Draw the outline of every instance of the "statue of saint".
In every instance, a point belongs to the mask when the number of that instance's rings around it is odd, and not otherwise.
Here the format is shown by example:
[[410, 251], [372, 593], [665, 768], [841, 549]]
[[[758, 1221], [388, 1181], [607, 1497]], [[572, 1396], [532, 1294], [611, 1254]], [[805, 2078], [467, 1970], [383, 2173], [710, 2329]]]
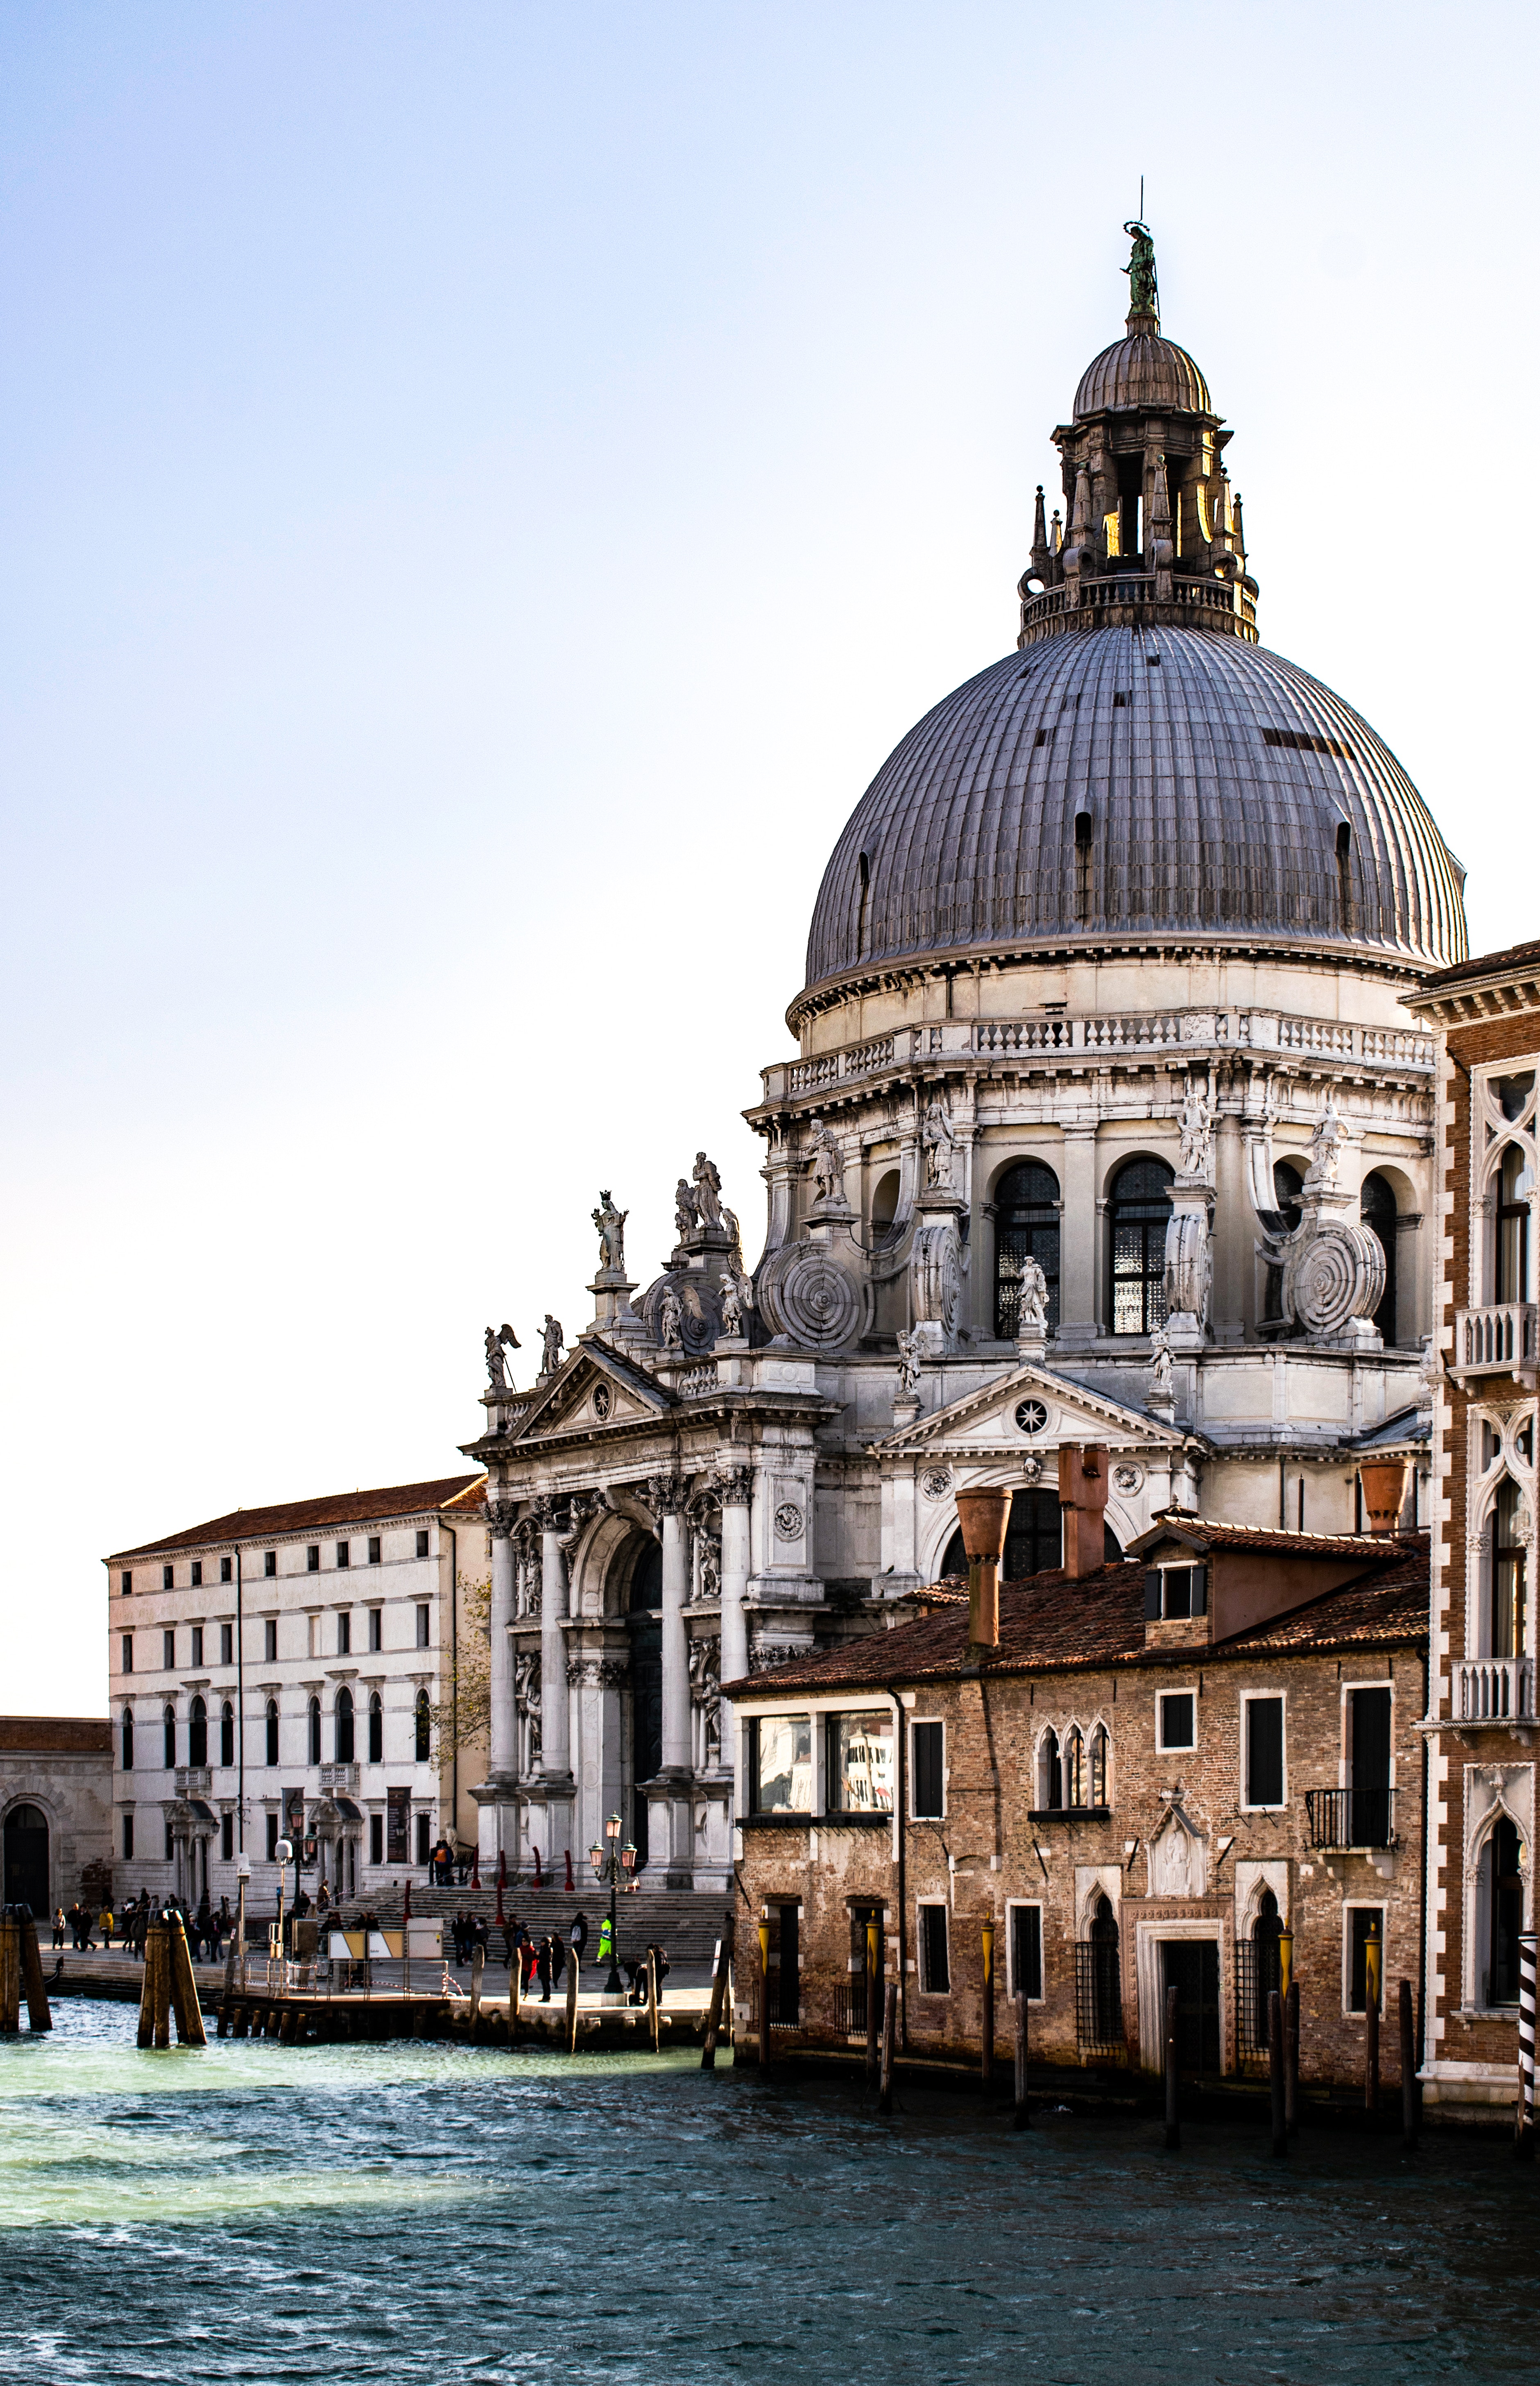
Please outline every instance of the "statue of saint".
[[1333, 1094], [1328, 1091], [1323, 1111], [1311, 1139], [1309, 1166], [1305, 1178], [1305, 1189], [1334, 1190], [1337, 1184], [1342, 1145], [1345, 1139], [1346, 1130]]
[[490, 1388], [496, 1392], [508, 1390], [505, 1350], [511, 1351], [520, 1347], [511, 1326], [506, 1323], [500, 1328], [487, 1327], [484, 1337], [486, 1363]]
[[720, 1296], [722, 1331], [724, 1336], [736, 1337], [741, 1334], [743, 1322], [742, 1303], [734, 1278], [730, 1274], [722, 1282]]
[[744, 1266], [740, 1224], [734, 1212], [724, 1204], [721, 1212], [721, 1224], [732, 1238], [728, 1265], [734, 1276], [738, 1277], [744, 1275]]
[[1141, 220], [1125, 222], [1124, 229], [1133, 242], [1130, 262], [1123, 270], [1130, 279], [1130, 312], [1158, 318], [1158, 299], [1154, 245], [1149, 230]]
[[926, 1110], [920, 1139], [926, 1156], [929, 1185], [951, 1190], [953, 1184], [953, 1159], [956, 1138], [945, 1106], [938, 1096], [933, 1096]]
[[1018, 1332], [1042, 1334], [1046, 1333], [1048, 1288], [1045, 1273], [1035, 1257], [1029, 1254], [1024, 1261], [1021, 1272]]
[[1164, 1326], [1158, 1326], [1151, 1337], [1151, 1395], [1170, 1396], [1172, 1385], [1172, 1354]]
[[1212, 1130], [1218, 1106], [1195, 1078], [1190, 1077], [1179, 1121], [1181, 1173], [1189, 1175], [1206, 1177], [1210, 1174]]
[[821, 1119], [816, 1118], [810, 1122], [812, 1129], [812, 1170], [816, 1201], [841, 1200], [844, 1195], [844, 1159], [840, 1146], [833, 1132]]
[[682, 1309], [679, 1296], [672, 1285], [666, 1285], [662, 1295], [659, 1311], [659, 1325], [661, 1344], [664, 1350], [682, 1349]]
[[721, 1225], [720, 1174], [704, 1151], [697, 1151], [692, 1179], [695, 1188], [699, 1217], [702, 1224], [708, 1227]]
[[591, 1214], [600, 1237], [600, 1273], [612, 1272], [624, 1275], [623, 1232], [629, 1211], [621, 1212], [615, 1208], [609, 1188], [601, 1189], [600, 1206]]
[[903, 1399], [913, 1399], [918, 1393], [922, 1364], [920, 1350], [920, 1337], [917, 1328], [897, 1333], [899, 1392]]
[[547, 1312], [544, 1317], [542, 1373], [547, 1375], [555, 1374], [561, 1367], [564, 1337], [562, 1325]]
[[697, 1198], [688, 1180], [682, 1176], [677, 1181], [675, 1223], [677, 1235], [682, 1237], [697, 1230], [700, 1224], [699, 1211]]

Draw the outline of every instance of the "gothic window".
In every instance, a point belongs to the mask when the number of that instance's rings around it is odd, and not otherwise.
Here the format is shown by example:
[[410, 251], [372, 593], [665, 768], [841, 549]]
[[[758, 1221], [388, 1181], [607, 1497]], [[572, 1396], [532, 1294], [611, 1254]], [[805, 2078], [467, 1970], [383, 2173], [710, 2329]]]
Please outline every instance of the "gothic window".
[[355, 1752], [355, 1714], [353, 1698], [349, 1690], [344, 1688], [338, 1692], [334, 1712], [335, 1762], [340, 1764], [353, 1764]]
[[1493, 1299], [1499, 1303], [1520, 1302], [1529, 1298], [1530, 1257], [1530, 1190], [1534, 1179], [1524, 1154], [1518, 1146], [1510, 1145], [1504, 1151], [1498, 1174]]
[[312, 1765], [318, 1765], [322, 1762], [321, 1746], [321, 1712], [319, 1697], [312, 1696], [308, 1702], [307, 1717], [308, 1725], [308, 1763]]
[[1104, 1892], [1098, 1896], [1090, 1921], [1088, 1939], [1076, 1947], [1076, 2008], [1077, 2040], [1082, 2052], [1117, 2048], [1122, 2041], [1118, 1919], [1109, 1900]]
[[1078, 1727], [1070, 1727], [1064, 1744], [1063, 1769], [1065, 1803], [1071, 1808], [1080, 1808], [1085, 1804], [1085, 1764], [1083, 1738]]
[[1394, 1192], [1383, 1175], [1374, 1173], [1365, 1177], [1360, 1195], [1361, 1222], [1372, 1229], [1383, 1249], [1385, 1262], [1385, 1286], [1383, 1295], [1372, 1319], [1387, 1348], [1396, 1343], [1396, 1205]]
[[417, 1762], [427, 1762], [431, 1755], [431, 1730], [430, 1703], [426, 1689], [419, 1689], [414, 1707], [414, 1755]]
[[1106, 1808], [1108, 1804], [1108, 1771], [1109, 1738], [1105, 1726], [1098, 1724], [1092, 1734], [1090, 1756], [1090, 1803], [1095, 1808]]
[[375, 1764], [382, 1763], [382, 1702], [379, 1692], [370, 1695], [369, 1710], [368, 1739], [369, 1763]]
[[201, 1767], [207, 1764], [207, 1726], [206, 1702], [201, 1695], [194, 1695], [190, 1706], [188, 1734], [188, 1761], [190, 1765]]
[[1520, 1842], [1516, 1826], [1505, 1814], [1499, 1817], [1483, 1850], [1481, 1885], [1486, 1923], [1485, 1942], [1480, 1955], [1485, 1971], [1479, 2002], [1486, 2007], [1515, 2005], [1519, 2003], [1519, 1936], [1523, 1927], [1523, 1885], [1520, 1865]]
[[1493, 1516], [1491, 1571], [1491, 1655], [1499, 1658], [1521, 1657], [1525, 1650], [1527, 1613], [1526, 1551], [1520, 1537], [1521, 1496], [1517, 1484], [1506, 1477], [1498, 1488]]
[[1271, 1888], [1264, 1888], [1259, 1900], [1252, 1932], [1251, 2002], [1249, 2041], [1258, 2053], [1268, 2048], [1270, 2036], [1269, 1997], [1282, 1986], [1280, 1940], [1283, 1928], [1275, 1895]]
[[133, 1769], [133, 1717], [131, 1710], [125, 1707], [121, 1714], [120, 1735], [121, 1769], [126, 1772]]
[[266, 1703], [265, 1717], [265, 1736], [266, 1739], [265, 1759], [267, 1765], [276, 1767], [279, 1762], [279, 1712], [276, 1700], [269, 1698]]
[[[1284, 1230], [1290, 1232], [1298, 1226], [1300, 1199], [1303, 1188], [1303, 1177], [1300, 1171], [1288, 1162], [1275, 1162], [1273, 1173], [1275, 1207], [1284, 1223]], [[1266, 1271], [1264, 1317], [1268, 1320], [1281, 1320], [1283, 1316], [1282, 1298], [1283, 1270], [1270, 1266]]]
[[1015, 1340], [1020, 1333], [1020, 1278], [1026, 1259], [1035, 1259], [1047, 1284], [1047, 1317], [1050, 1329], [1058, 1323], [1060, 1228], [1059, 1185], [1052, 1170], [1033, 1161], [1012, 1166], [1001, 1179], [995, 1192], [995, 1334], [999, 1339]]
[[164, 1764], [167, 1770], [174, 1770], [176, 1764], [176, 1721], [174, 1708], [168, 1703], [163, 1712]]
[[1151, 1158], [1127, 1162], [1113, 1178], [1110, 1195], [1110, 1303], [1112, 1328], [1115, 1335], [1145, 1336], [1164, 1323], [1167, 1313], [1164, 1279], [1166, 1230], [1171, 1212], [1167, 1192], [1174, 1172], [1164, 1162]]
[[1063, 1780], [1058, 1735], [1050, 1728], [1043, 1735], [1038, 1752], [1037, 1807], [1042, 1812], [1057, 1811], [1063, 1806]]
[[235, 1722], [233, 1706], [228, 1699], [221, 1704], [220, 1720], [220, 1765], [230, 1767], [235, 1764]]

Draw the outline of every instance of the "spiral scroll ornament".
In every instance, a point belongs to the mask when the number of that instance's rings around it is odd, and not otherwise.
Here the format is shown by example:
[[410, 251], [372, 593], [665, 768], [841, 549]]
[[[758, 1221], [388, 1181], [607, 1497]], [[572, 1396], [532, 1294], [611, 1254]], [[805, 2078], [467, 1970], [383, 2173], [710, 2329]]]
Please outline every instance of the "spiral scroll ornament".
[[1285, 1317], [1318, 1337], [1342, 1333], [1354, 1320], [1371, 1318], [1384, 1294], [1386, 1270], [1383, 1250], [1372, 1229], [1352, 1220], [1332, 1220], [1290, 1250], [1283, 1272], [1283, 1304]]
[[824, 1351], [845, 1348], [857, 1341], [870, 1324], [871, 1301], [870, 1288], [819, 1245], [796, 1243], [775, 1254], [761, 1272], [757, 1288], [759, 1308], [776, 1334], [799, 1346]]

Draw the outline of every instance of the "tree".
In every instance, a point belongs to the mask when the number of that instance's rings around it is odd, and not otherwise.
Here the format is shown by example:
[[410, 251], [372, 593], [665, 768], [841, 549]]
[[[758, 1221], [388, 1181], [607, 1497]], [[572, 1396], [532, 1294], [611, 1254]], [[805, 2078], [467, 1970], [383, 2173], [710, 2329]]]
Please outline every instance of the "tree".
[[491, 1686], [491, 1576], [472, 1579], [459, 1575], [456, 1581], [460, 1620], [442, 1699], [430, 1706], [430, 1721], [435, 1745], [444, 1759], [485, 1744], [490, 1734]]

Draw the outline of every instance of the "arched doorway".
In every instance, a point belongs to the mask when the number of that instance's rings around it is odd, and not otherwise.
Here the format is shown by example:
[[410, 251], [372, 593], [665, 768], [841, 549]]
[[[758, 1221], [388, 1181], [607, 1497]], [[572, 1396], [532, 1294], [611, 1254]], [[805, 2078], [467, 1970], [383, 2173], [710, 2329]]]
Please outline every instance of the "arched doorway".
[[49, 1832], [46, 1817], [39, 1807], [26, 1802], [13, 1807], [4, 1820], [4, 1897], [6, 1903], [26, 1903], [39, 1920], [50, 1912]]
[[647, 1801], [643, 1785], [657, 1775], [662, 1764], [661, 1547], [649, 1540], [635, 1563], [628, 1593], [628, 1626], [631, 1641], [631, 1768], [632, 1814], [631, 1835], [637, 1848], [637, 1870], [644, 1868], [648, 1857]]

